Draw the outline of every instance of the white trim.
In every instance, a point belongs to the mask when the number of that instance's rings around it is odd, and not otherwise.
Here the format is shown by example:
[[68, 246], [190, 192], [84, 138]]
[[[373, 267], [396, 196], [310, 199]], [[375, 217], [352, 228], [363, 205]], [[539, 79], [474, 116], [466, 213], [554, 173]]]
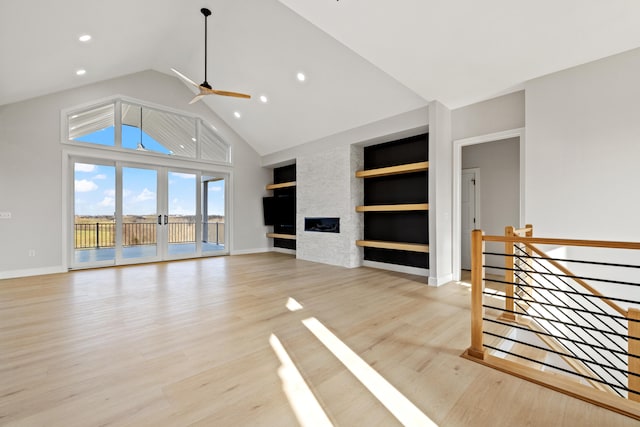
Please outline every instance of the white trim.
[[453, 203], [452, 246], [453, 280], [460, 280], [461, 250], [461, 231], [460, 227], [461, 215], [461, 174], [462, 170], [461, 161], [462, 147], [512, 138], [519, 138], [520, 164], [520, 211], [519, 213], [520, 225], [525, 224], [525, 128], [513, 129], [479, 136], [471, 137], [453, 141]]
[[481, 182], [480, 168], [467, 168], [461, 170], [461, 173], [465, 172], [465, 171], [474, 173], [476, 182], [474, 190], [475, 202], [475, 211], [474, 213], [476, 221], [476, 227], [482, 227], [481, 214], [481, 190], [480, 186]]
[[362, 267], [367, 267], [397, 272], [427, 277], [429, 276], [429, 269], [407, 266], [395, 264], [387, 263], [365, 260], [362, 261]]
[[230, 254], [231, 256], [242, 255], [254, 254], [270, 252], [273, 250], [270, 248], [255, 248], [253, 249], [233, 250]]
[[14, 270], [4, 271], [0, 272], [0, 279], [6, 279], [23, 277], [44, 275], [53, 274], [67, 273], [67, 269], [62, 266], [57, 266], [53, 267], [47, 267], [30, 269]]
[[[194, 120], [196, 132], [199, 132], [199, 124], [205, 124], [227, 148], [226, 162], [199, 158], [201, 141], [200, 135], [196, 133], [196, 157], [169, 156], [151, 151], [137, 152], [145, 157], [168, 158], [180, 160], [201, 162], [206, 164], [231, 167], [233, 158], [233, 145], [227, 141], [217, 130], [217, 128], [201, 116], [166, 106], [121, 95], [113, 96], [62, 109], [60, 113], [60, 143], [70, 146], [85, 147], [107, 152], [128, 153], [136, 151], [121, 147], [121, 105], [123, 101], [132, 105], [189, 118]], [[82, 112], [109, 104], [114, 104], [114, 146], [110, 146], [73, 141], [69, 139], [69, 133], [68, 118], [70, 114]]]
[[429, 277], [428, 281], [428, 285], [431, 286], [440, 286], [450, 282], [453, 280], [453, 275], [452, 273], [441, 277]]
[[283, 248], [275, 247], [273, 247], [271, 251], [280, 253], [292, 255], [296, 255], [296, 250]]
[[475, 210], [474, 214], [476, 221], [474, 225], [476, 229], [481, 229], [482, 225], [481, 216], [481, 190], [480, 186], [481, 182], [480, 173], [480, 168], [467, 168], [461, 170], [461, 176], [465, 171], [474, 173], [474, 178], [476, 182], [474, 186], [474, 193], [475, 201], [474, 210]]

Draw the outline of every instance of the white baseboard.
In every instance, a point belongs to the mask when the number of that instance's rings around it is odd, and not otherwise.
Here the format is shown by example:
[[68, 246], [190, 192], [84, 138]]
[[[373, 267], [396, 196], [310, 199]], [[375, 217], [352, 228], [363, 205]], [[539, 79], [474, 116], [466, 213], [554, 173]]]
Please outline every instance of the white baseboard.
[[276, 247], [274, 247], [273, 246], [272, 251], [275, 252], [292, 255], [296, 255], [296, 250], [289, 249]]
[[427, 277], [429, 276], [429, 271], [428, 269], [392, 264], [365, 260], [361, 263], [363, 267], [368, 267], [381, 269], [403, 273], [422, 276]]
[[30, 269], [14, 270], [0, 272], [0, 279], [4, 279], [34, 276], [53, 274], [66, 273], [67, 269], [61, 266], [56, 266], [52, 267], [47, 267]]
[[269, 248], [256, 248], [252, 249], [232, 250], [229, 255], [243, 255], [261, 253], [269, 252], [272, 250]]
[[451, 273], [449, 274], [444, 276], [436, 277], [429, 277], [429, 278], [428, 282], [429, 286], [440, 286], [445, 284], [453, 280], [453, 274]]

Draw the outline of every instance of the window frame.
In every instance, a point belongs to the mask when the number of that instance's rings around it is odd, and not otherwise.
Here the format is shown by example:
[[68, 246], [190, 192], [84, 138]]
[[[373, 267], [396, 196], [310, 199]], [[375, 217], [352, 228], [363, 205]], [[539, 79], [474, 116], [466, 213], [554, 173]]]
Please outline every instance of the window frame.
[[[186, 112], [124, 96], [116, 96], [90, 102], [61, 110], [60, 123], [60, 142], [65, 145], [89, 148], [97, 150], [129, 153], [136, 150], [122, 147], [122, 103], [168, 114], [172, 114], [194, 120], [195, 126], [195, 157], [166, 154], [152, 151], [136, 151], [136, 153], [148, 156], [211, 164], [228, 166], [232, 166], [233, 154], [232, 145], [228, 143], [216, 128], [199, 115], [191, 114]], [[114, 145], [110, 146], [80, 141], [70, 140], [69, 118], [75, 114], [80, 114], [88, 111], [106, 106], [111, 104], [114, 106]], [[226, 155], [226, 161], [208, 159], [203, 157], [202, 140], [201, 135], [205, 126], [222, 145]]]

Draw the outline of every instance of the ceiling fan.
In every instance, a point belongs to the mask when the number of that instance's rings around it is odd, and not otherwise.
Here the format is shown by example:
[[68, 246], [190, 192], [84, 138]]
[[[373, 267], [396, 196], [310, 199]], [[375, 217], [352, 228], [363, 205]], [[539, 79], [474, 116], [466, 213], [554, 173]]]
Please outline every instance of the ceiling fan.
[[204, 45], [205, 49], [204, 62], [204, 82], [199, 85], [172, 67], [171, 70], [184, 80], [199, 89], [199, 93], [189, 102], [191, 104], [196, 102], [206, 95], [217, 95], [241, 98], [251, 98], [251, 96], [246, 94], [235, 92], [225, 91], [214, 89], [211, 86], [207, 81], [207, 18], [211, 15], [211, 11], [207, 8], [203, 8], [199, 11], [205, 16], [205, 32]]

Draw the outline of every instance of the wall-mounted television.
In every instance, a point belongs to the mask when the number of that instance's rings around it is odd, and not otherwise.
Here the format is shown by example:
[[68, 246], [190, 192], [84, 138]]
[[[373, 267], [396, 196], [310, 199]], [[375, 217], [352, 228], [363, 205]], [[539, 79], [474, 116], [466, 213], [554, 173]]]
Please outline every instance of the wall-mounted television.
[[274, 196], [272, 197], [263, 197], [263, 205], [264, 225], [295, 225], [296, 207], [296, 198], [291, 196]]

